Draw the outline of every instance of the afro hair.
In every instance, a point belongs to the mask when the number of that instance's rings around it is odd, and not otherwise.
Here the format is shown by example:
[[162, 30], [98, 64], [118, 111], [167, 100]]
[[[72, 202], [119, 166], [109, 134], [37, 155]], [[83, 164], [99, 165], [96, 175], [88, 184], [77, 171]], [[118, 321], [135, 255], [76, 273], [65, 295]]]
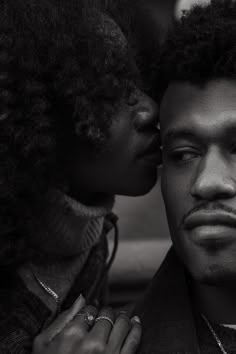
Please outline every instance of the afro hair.
[[152, 65], [152, 85], [153, 95], [158, 99], [160, 99], [171, 81], [186, 81], [198, 85], [203, 85], [208, 81], [221, 78], [236, 80], [236, 2], [232, 0], [212, 0], [208, 5], [195, 5], [188, 11], [183, 12], [181, 19], [175, 22], [169, 33], [166, 41], [161, 50], [161, 54]]
[[0, 165], [0, 266], [14, 266], [27, 260], [27, 250], [28, 226], [31, 219], [31, 204], [51, 188], [63, 188], [65, 181], [62, 165], [71, 142], [75, 139], [83, 139], [93, 147], [101, 147], [109, 135], [109, 129], [115, 110], [122, 100], [129, 99], [138, 82], [138, 73], [132, 51], [125, 44], [123, 52], [120, 48], [122, 39], [116, 28], [115, 23], [105, 14], [103, 6], [96, 1], [80, 0], [2, 0], [0, 6]]

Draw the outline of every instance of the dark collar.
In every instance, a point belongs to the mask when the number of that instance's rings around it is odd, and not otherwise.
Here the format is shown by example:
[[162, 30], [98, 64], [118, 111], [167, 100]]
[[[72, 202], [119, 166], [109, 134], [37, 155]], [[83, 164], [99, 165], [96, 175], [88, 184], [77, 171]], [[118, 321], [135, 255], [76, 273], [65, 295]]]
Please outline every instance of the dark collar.
[[163, 263], [151, 283], [144, 297], [137, 306], [135, 312], [142, 318], [143, 334], [141, 346], [139, 353], [144, 354], [200, 354], [194, 321], [186, 279], [185, 271], [172, 248], [167, 255]]

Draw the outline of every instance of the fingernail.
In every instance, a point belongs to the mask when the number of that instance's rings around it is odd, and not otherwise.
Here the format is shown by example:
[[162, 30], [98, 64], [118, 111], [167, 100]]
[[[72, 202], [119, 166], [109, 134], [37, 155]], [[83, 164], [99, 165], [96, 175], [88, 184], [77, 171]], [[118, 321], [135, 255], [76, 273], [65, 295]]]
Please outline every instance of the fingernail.
[[84, 306], [85, 306], [85, 299], [81, 293], [80, 295], [75, 301], [73, 305], [73, 308], [77, 308], [79, 306], [80, 308]]
[[138, 316], [134, 316], [131, 320], [132, 323], [136, 323], [141, 324], [141, 321], [139, 317]]
[[122, 310], [118, 312], [120, 313], [118, 314], [122, 315], [122, 314], [126, 315], [127, 313], [127, 311], [123, 310]]
[[85, 299], [82, 295], [82, 293], [75, 301], [71, 309], [70, 313], [68, 317], [68, 321], [72, 321], [71, 320], [86, 304]]

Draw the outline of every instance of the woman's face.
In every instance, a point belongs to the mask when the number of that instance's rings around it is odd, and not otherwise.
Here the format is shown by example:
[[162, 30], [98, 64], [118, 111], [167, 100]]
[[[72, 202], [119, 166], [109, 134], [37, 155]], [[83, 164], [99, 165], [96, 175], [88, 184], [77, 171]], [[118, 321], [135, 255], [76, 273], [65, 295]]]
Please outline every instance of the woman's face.
[[77, 194], [96, 193], [104, 193], [135, 196], [147, 193], [155, 185], [157, 178], [157, 167], [160, 159], [159, 148], [159, 135], [157, 129], [157, 106], [150, 98], [138, 91], [137, 96], [137, 103], [133, 106], [123, 103], [114, 118], [110, 130], [110, 135], [102, 150], [98, 153], [85, 144], [78, 144], [78, 152], [74, 159], [73, 184], [73, 189]]
[[[111, 118], [108, 137], [101, 150], [97, 151], [91, 148], [89, 144], [85, 142], [79, 141], [73, 155], [71, 166], [72, 181], [71, 182], [73, 193], [79, 195], [91, 195], [99, 193], [136, 196], [145, 194], [150, 191], [155, 184], [157, 179], [157, 167], [160, 161], [158, 123], [158, 108], [154, 101], [137, 88], [133, 92], [132, 102], [125, 98], [119, 100], [115, 105], [116, 109]], [[105, 32], [107, 42], [105, 46], [112, 46], [115, 42], [116, 50], [126, 53], [127, 42], [123, 34], [118, 26], [113, 21], [106, 17], [102, 27], [97, 27], [101, 34]]]

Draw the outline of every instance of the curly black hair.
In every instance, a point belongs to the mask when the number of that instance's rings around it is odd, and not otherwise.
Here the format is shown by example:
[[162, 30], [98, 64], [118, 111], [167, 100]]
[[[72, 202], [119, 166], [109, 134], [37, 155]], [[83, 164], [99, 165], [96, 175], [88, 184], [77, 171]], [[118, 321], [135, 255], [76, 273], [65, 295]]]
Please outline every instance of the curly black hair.
[[204, 85], [207, 81], [215, 79], [224, 78], [232, 80], [236, 80], [236, 2], [233, 0], [212, 0], [208, 5], [195, 5], [188, 11], [183, 12], [181, 19], [175, 22], [169, 34], [166, 43], [162, 46], [160, 58], [153, 62], [152, 69], [152, 88], [156, 98], [160, 99], [171, 81], [186, 81], [198, 85]]
[[96, 0], [2, 0], [0, 4], [0, 266], [14, 267], [27, 259], [28, 226], [31, 219], [31, 208], [35, 200], [52, 188], [63, 188], [65, 182], [62, 171], [63, 160], [74, 139], [83, 139], [93, 148], [101, 147], [108, 137], [112, 117], [121, 100], [129, 100], [136, 87], [139, 77], [132, 51], [124, 44], [124, 52], [120, 49], [122, 38], [117, 34], [112, 21], [104, 12], [106, 8]]

